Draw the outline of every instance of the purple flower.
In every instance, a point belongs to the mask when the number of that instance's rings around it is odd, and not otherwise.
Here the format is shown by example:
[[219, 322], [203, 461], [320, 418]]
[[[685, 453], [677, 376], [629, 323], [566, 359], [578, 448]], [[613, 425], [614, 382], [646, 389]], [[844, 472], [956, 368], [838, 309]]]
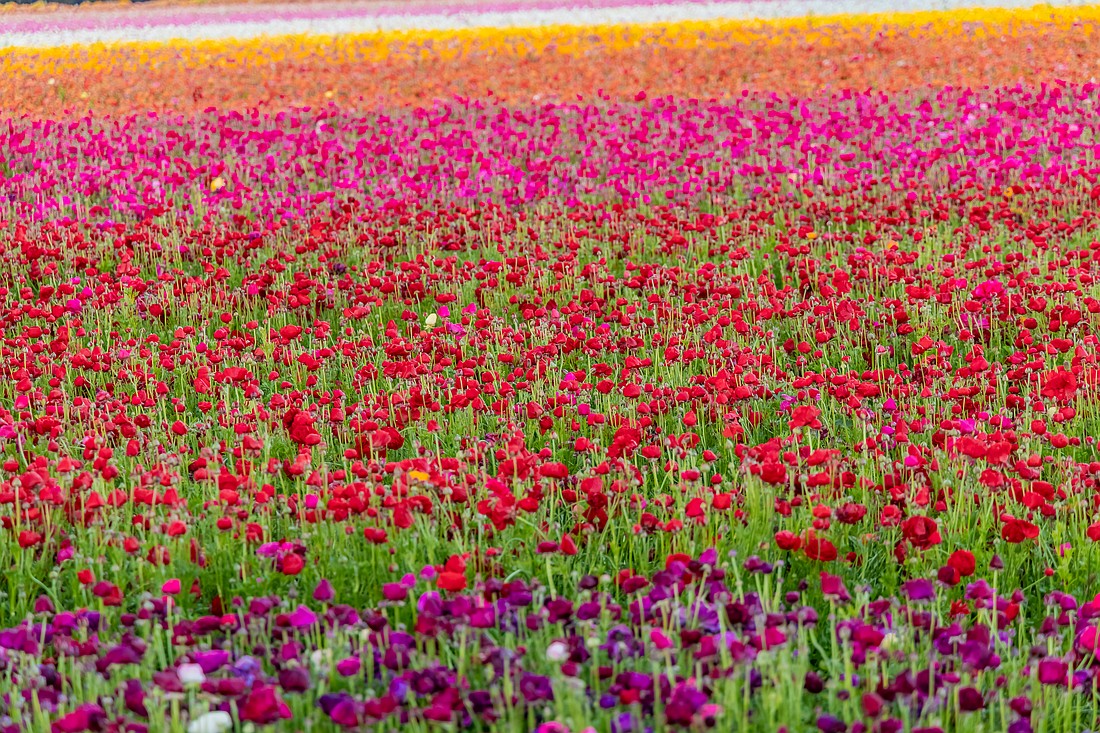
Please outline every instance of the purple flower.
[[484, 629], [493, 628], [496, 624], [496, 614], [493, 606], [488, 605], [478, 607], [472, 610], [469, 615], [469, 622], [471, 627]]
[[312, 626], [316, 624], [318, 620], [316, 614], [305, 605], [299, 605], [295, 611], [289, 616], [291, 625], [297, 628], [303, 628]]
[[117, 665], [139, 664], [144, 656], [144, 652], [129, 644], [121, 644], [112, 648], [102, 657], [96, 663], [96, 669], [102, 674], [106, 672], [111, 667]]
[[262, 557], [272, 558], [277, 556], [281, 548], [281, 544], [276, 542], [269, 542], [261, 545], [256, 549], [256, 554]]
[[966, 598], [974, 600], [987, 600], [993, 598], [993, 590], [983, 578], [973, 583], [967, 585], [965, 594]]
[[422, 615], [434, 618], [442, 614], [443, 607], [440, 595], [437, 591], [428, 591], [421, 595], [417, 602], [417, 610]]
[[980, 710], [985, 706], [984, 696], [978, 690], [973, 687], [967, 686], [958, 689], [959, 708], [964, 712], [970, 712]]
[[935, 590], [932, 582], [926, 579], [912, 579], [902, 584], [901, 591], [910, 601], [921, 601], [934, 599], [935, 595]]
[[408, 591], [406, 587], [399, 583], [385, 583], [382, 587], [383, 596], [387, 601], [394, 602], [404, 601], [408, 595]]
[[364, 706], [349, 697], [345, 697], [335, 704], [329, 713], [330, 718], [337, 724], [347, 727], [354, 727], [359, 725], [361, 721], [361, 711]]
[[641, 730], [641, 726], [631, 713], [621, 713], [612, 719], [611, 728], [612, 733], [637, 733]]
[[53, 729], [59, 733], [80, 733], [85, 730], [94, 729], [98, 730], [106, 717], [104, 709], [98, 705], [92, 704], [82, 705], [72, 712], [57, 720], [53, 725]]
[[554, 696], [549, 677], [527, 673], [524, 673], [520, 681], [519, 690], [527, 702], [547, 701], [553, 700]]
[[1067, 680], [1068, 664], [1061, 659], [1053, 658], [1047, 658], [1040, 661], [1038, 665], [1038, 678], [1041, 684], [1046, 685], [1065, 685]]
[[245, 656], [240, 658], [232, 665], [231, 670], [234, 675], [244, 680], [246, 684], [251, 685], [256, 677], [262, 670], [262, 665], [254, 658], [250, 656]]
[[229, 662], [230, 656], [229, 652], [224, 650], [207, 650], [190, 653], [190, 656], [194, 663], [198, 664], [204, 673], [209, 675], [224, 666]]
[[335, 596], [334, 588], [331, 583], [326, 579], [321, 579], [313, 591], [313, 600], [323, 603], [331, 602]]
[[823, 733], [845, 733], [847, 726], [842, 720], [830, 715], [823, 715], [817, 718], [816, 727]]
[[317, 704], [326, 715], [331, 715], [332, 710], [340, 703], [346, 700], [350, 700], [351, 696], [344, 691], [339, 693], [328, 693], [320, 696], [317, 702]]
[[280, 670], [278, 677], [279, 686], [286, 692], [301, 693], [309, 689], [310, 683], [310, 678], [308, 673], [303, 667], [297, 666]]
[[123, 694], [123, 698], [124, 704], [127, 710], [136, 715], [143, 717], [148, 717], [148, 712], [144, 703], [145, 693], [142, 685], [140, 681], [135, 679], [131, 679], [126, 682]]
[[362, 666], [361, 661], [358, 657], [350, 657], [339, 661], [336, 665], [337, 672], [342, 676], [347, 677], [354, 676], [358, 674]]
[[545, 605], [548, 612], [548, 623], [556, 623], [563, 620], [567, 620], [571, 618], [574, 611], [574, 607], [572, 601], [560, 597], [551, 600]]
[[820, 574], [821, 588], [823, 595], [828, 599], [832, 601], [843, 602], [850, 600], [850, 596], [842, 580], [839, 576], [832, 575], [822, 571]]

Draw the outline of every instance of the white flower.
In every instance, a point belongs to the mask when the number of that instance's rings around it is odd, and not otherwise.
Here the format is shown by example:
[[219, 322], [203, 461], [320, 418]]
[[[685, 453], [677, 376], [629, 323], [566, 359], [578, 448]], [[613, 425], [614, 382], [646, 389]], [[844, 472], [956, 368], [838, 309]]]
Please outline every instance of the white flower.
[[564, 662], [569, 656], [569, 651], [567, 646], [564, 642], [558, 641], [553, 641], [547, 649], [546, 656], [549, 661], [556, 662]]
[[181, 664], [177, 669], [177, 674], [181, 682], [185, 685], [194, 684], [198, 685], [205, 681], [206, 677], [200, 665], [196, 664]]
[[205, 713], [189, 723], [186, 733], [223, 733], [232, 727], [232, 719], [229, 713], [220, 710]]

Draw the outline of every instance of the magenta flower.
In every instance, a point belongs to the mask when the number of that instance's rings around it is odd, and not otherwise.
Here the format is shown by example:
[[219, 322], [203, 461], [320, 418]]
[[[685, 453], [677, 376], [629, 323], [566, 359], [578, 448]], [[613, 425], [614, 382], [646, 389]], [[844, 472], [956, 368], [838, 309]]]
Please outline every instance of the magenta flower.
[[240, 709], [240, 720], [263, 725], [267, 725], [282, 719], [291, 719], [292, 715], [290, 707], [280, 698], [277, 688], [261, 684], [253, 689], [244, 702]]
[[318, 620], [317, 615], [305, 605], [299, 605], [290, 615], [290, 624], [296, 628], [303, 628], [312, 626], [316, 624]]
[[1064, 660], [1053, 658], [1045, 658], [1038, 663], [1037, 676], [1041, 684], [1046, 685], [1067, 685], [1068, 664]]

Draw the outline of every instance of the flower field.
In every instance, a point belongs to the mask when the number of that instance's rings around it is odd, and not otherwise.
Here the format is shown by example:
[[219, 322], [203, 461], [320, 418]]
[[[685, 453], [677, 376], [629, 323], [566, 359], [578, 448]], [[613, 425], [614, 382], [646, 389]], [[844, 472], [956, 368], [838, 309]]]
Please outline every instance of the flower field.
[[[526, 25], [518, 2], [507, 25], [228, 38], [141, 39], [72, 45], [22, 45], [46, 20], [0, 13], [0, 654], [0, 733], [339, 731], [638, 733], [684, 730], [850, 733], [1087, 731], [1100, 728], [1100, 96], [1100, 5], [823, 16], [654, 22]], [[227, 22], [295, 15], [252, 5]], [[96, 30], [101, 8], [80, 10], [71, 27]], [[174, 8], [163, 27], [202, 24]]]

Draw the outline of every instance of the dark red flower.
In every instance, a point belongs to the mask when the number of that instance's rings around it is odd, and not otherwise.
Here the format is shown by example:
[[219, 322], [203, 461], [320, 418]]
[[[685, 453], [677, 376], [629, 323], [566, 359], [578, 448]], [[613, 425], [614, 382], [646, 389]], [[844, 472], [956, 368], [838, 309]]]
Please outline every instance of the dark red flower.
[[942, 542], [936, 521], [929, 517], [917, 515], [907, 518], [901, 525], [903, 535], [907, 541], [915, 547], [921, 549], [927, 549]]

